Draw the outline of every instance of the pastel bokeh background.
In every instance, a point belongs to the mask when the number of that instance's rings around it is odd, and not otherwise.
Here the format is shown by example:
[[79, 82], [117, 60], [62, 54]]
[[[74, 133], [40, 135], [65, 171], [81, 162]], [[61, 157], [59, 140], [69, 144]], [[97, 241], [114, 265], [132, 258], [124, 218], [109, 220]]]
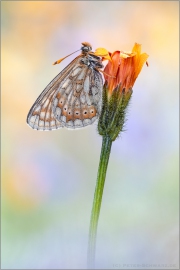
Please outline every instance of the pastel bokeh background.
[[95, 48], [104, 47], [111, 51], [118, 50], [131, 50], [135, 42], [142, 43], [142, 51], [149, 54], [149, 67], [144, 66], [142, 71], [135, 84], [125, 131], [113, 144], [105, 186], [98, 230], [96, 264], [97, 268], [112, 269], [178, 269], [178, 168], [179, 100], [178, 96], [179, 76], [179, 1], [173, 1], [66, 1], [1, 1], [1, 27], [2, 41], [1, 45], [2, 89], [2, 253], [1, 268], [6, 269], [86, 269], [86, 257], [90, 216], [102, 139], [97, 133], [97, 124], [77, 131], [61, 130], [50, 132], [40, 132], [30, 129], [26, 124], [26, 116], [31, 106], [44, 88], [76, 55], [71, 56], [59, 65], [51, 66], [54, 61], [80, 48], [80, 42], [89, 41]]

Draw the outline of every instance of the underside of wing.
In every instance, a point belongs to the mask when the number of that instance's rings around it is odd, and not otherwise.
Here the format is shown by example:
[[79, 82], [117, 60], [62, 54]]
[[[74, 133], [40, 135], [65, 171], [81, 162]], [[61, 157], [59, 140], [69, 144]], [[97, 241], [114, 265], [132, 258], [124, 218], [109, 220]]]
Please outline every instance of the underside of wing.
[[37, 99], [30, 110], [27, 117], [27, 124], [32, 128], [38, 130], [52, 130], [62, 128], [64, 125], [62, 121], [60, 122], [54, 115], [52, 108], [54, 97], [61, 87], [62, 84], [65, 79], [72, 73], [73, 67], [75, 67], [77, 62], [78, 62], [79, 56], [78, 56], [62, 71], [51, 81]]
[[101, 107], [102, 82], [102, 78], [100, 73], [96, 70], [85, 65], [77, 64], [72, 70], [71, 74], [64, 79], [55, 95], [53, 99], [53, 105], [52, 109], [55, 118], [64, 126], [71, 129], [80, 128], [92, 124], [98, 117], [100, 113]]
[[28, 125], [34, 129], [41, 130], [48, 130], [46, 131], [58, 129], [63, 127], [63, 124], [58, 121], [54, 116], [53, 112], [52, 111], [52, 99], [54, 94], [54, 90], [48, 97], [44, 97], [44, 100], [39, 104], [37, 103], [33, 106], [28, 115], [27, 120]]

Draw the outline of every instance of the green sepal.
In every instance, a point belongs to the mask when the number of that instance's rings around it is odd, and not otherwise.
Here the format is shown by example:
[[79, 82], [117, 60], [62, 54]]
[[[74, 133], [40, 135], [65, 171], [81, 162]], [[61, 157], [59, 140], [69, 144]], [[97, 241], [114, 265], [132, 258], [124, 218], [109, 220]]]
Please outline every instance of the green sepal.
[[105, 135], [110, 137], [112, 141], [114, 141], [122, 130], [125, 120], [126, 113], [126, 109], [129, 103], [132, 93], [132, 88], [125, 92], [125, 89], [121, 90], [121, 85], [118, 85], [113, 91], [110, 97], [108, 97], [108, 91], [107, 84], [106, 82], [103, 88], [102, 104], [102, 108], [101, 113], [98, 124], [98, 128], [99, 134], [103, 136]]
[[108, 109], [107, 111], [108, 103], [108, 92], [107, 83], [106, 81], [103, 88], [102, 97], [102, 104], [101, 113], [99, 119], [98, 126], [98, 130], [100, 135], [105, 135], [104, 131], [106, 130], [107, 121], [108, 117]]

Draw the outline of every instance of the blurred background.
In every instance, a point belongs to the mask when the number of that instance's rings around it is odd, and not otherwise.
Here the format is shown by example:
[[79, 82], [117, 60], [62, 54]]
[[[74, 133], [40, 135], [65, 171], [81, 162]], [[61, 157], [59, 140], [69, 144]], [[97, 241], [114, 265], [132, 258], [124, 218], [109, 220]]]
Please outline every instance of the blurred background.
[[26, 117], [31, 106], [45, 87], [78, 53], [64, 60], [60, 65], [52, 66], [53, 62], [80, 48], [83, 41], [89, 41], [95, 49], [102, 46], [112, 52], [116, 50], [131, 50], [135, 42], [142, 44], [142, 51], [149, 54], [149, 67], [144, 66], [135, 84], [124, 133], [113, 143], [104, 191], [97, 238], [96, 267], [106, 269], [168, 269], [178, 269], [178, 196], [179, 104], [178, 90], [179, 84], [179, 1], [173, 1], [66, 1], [1, 1], [1, 8], [2, 104], [2, 253], [1, 268], [6, 269], [86, 269], [86, 258], [89, 224], [101, 146], [101, 138], [97, 132], [97, 123], [89, 127], [75, 131], [65, 129], [49, 132], [33, 131], [26, 123]]

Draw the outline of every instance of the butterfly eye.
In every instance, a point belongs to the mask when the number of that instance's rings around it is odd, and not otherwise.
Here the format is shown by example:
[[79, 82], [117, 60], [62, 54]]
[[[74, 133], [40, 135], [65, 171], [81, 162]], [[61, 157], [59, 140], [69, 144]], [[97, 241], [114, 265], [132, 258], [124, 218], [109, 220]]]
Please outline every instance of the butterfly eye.
[[84, 114], [87, 114], [87, 111], [84, 111]]
[[[81, 50], [84, 52], [88, 52], [92, 50], [92, 46], [91, 48], [90, 44], [84, 44], [86, 43], [82, 44], [85, 46], [81, 47]], [[88, 45], [89, 45], [89, 46], [88, 47]]]

